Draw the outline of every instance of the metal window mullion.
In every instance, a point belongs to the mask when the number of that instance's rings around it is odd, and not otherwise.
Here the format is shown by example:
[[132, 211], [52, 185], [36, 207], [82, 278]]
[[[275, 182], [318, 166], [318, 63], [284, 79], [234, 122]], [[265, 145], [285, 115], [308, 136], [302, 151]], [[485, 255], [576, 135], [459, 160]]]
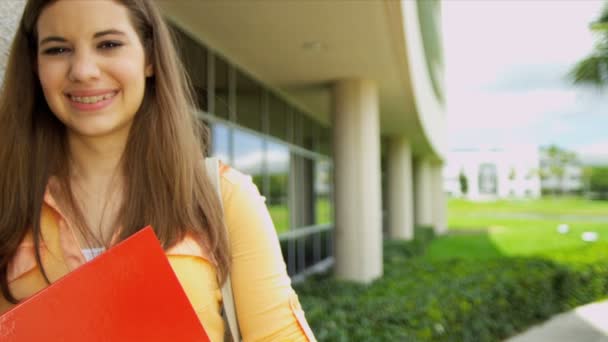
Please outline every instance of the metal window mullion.
[[327, 256], [325, 257], [334, 257], [334, 240], [335, 226], [333, 230], [328, 231], [327, 248]]
[[[262, 141], [263, 141], [263, 189], [264, 193], [267, 198], [270, 198], [270, 175], [268, 169], [268, 141], [265, 136]], [[267, 135], [269, 131], [268, 128], [269, 121], [268, 110], [268, 100], [267, 91], [263, 90], [261, 92], [260, 104], [261, 110], [261, 118], [262, 132]]]
[[290, 273], [290, 275], [294, 275], [297, 273], [296, 262], [296, 240], [289, 240], [287, 244], [288, 246], [288, 270]]
[[306, 264], [305, 260], [306, 256], [306, 243], [307, 237], [301, 237], [298, 241], [298, 273], [302, 272], [302, 271], [306, 270]]
[[[262, 192], [265, 198], [268, 199], [270, 198], [270, 176], [268, 170], [268, 159], [267, 155], [268, 155], [267, 151], [268, 147], [267, 140], [262, 138], [262, 171], [261, 169], [262, 175]], [[269, 204], [267, 199], [267, 205]]]
[[294, 140], [294, 116], [293, 109], [288, 106], [284, 103], [281, 103], [282, 106], [286, 106], [283, 108], [284, 112], [286, 121], [285, 130], [286, 128], [286, 138], [288, 142], [294, 145], [295, 145]]
[[335, 228], [330, 224], [323, 224], [321, 225], [305, 226], [299, 227], [295, 227], [297, 228], [279, 235], [279, 239], [282, 240], [298, 239], [299, 237], [316, 234], [316, 233], [321, 232], [329, 231]]
[[208, 49], [207, 52], [207, 107], [207, 111], [217, 116], [215, 112], [215, 76], [216, 72], [215, 67], [215, 56], [213, 52]]
[[319, 232], [313, 235], [313, 263], [316, 263], [320, 261], [321, 257], [321, 232]]
[[238, 115], [237, 100], [237, 95], [236, 91], [237, 87], [237, 79], [236, 68], [232, 65], [228, 63], [228, 101], [229, 121], [236, 123]]
[[269, 96], [267, 91], [262, 89], [261, 94], [261, 117], [262, 133], [267, 134], [265, 135], [270, 135], [270, 127], [269, 100]]
[[297, 217], [297, 212], [298, 208], [297, 201], [297, 186], [296, 182], [297, 176], [297, 169], [296, 165], [298, 156], [297, 156], [290, 152], [289, 170], [288, 177], [288, 208], [290, 224], [290, 232], [296, 228], [299, 223]]
[[230, 127], [227, 127], [228, 132], [227, 137], [228, 135], [228, 162], [230, 165], [234, 165], [234, 128]]
[[333, 164], [333, 159], [328, 156], [308, 150], [302, 147], [294, 145], [294, 144], [278, 138], [271, 136], [266, 136], [262, 133], [229, 121], [225, 119], [212, 115], [203, 111], [201, 111], [196, 114], [203, 119], [208, 120], [214, 123], [221, 123], [229, 127], [232, 127], [237, 129], [260, 137], [264, 137], [270, 141], [283, 145], [289, 148], [290, 152], [299, 156], [303, 156], [309, 158], [317, 160], [322, 160]]

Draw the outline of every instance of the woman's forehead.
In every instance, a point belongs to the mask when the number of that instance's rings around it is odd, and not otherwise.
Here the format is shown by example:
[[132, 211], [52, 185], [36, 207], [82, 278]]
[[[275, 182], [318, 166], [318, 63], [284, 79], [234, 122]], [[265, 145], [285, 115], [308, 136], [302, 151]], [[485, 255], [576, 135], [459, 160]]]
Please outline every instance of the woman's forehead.
[[60, 36], [68, 39], [72, 37], [87, 37], [94, 38], [96, 33], [111, 30], [116, 30], [124, 33], [128, 35], [132, 34], [134, 30], [129, 17], [128, 9], [119, 3], [111, 0], [60, 0], [52, 3], [43, 10], [39, 17], [36, 28], [40, 39], [44, 39], [44, 35]]

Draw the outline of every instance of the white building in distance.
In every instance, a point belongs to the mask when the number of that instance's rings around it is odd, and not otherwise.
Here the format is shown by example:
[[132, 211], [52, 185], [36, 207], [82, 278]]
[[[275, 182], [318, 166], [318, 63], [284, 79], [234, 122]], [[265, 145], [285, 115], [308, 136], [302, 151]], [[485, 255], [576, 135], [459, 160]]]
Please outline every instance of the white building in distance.
[[[456, 149], [449, 152], [446, 165], [444, 169], [444, 189], [450, 196], [464, 197], [471, 200], [493, 200], [503, 198], [536, 198], [541, 196], [541, 182], [539, 174], [540, 164], [539, 148], [531, 145], [519, 145], [514, 147], [486, 148]], [[468, 188], [465, 195], [461, 190], [461, 183], [459, 179], [461, 173], [465, 176]]]

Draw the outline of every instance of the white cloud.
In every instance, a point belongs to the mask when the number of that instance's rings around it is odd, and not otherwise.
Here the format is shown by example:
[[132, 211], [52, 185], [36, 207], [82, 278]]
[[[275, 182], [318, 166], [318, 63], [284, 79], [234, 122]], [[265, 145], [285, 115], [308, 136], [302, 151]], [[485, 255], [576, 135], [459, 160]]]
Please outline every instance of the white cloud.
[[595, 40], [587, 25], [599, 15], [603, 1], [510, 1], [470, 1], [442, 1], [446, 76], [446, 95], [448, 130], [452, 146], [470, 147], [506, 144], [516, 142], [544, 145], [552, 143], [571, 149], [583, 143], [597, 156], [608, 155], [608, 146], [596, 141], [604, 140], [605, 134], [599, 128], [608, 122], [605, 115], [608, 111], [608, 90], [602, 93], [572, 84], [565, 76], [575, 63], [590, 52]]
[[608, 164], [608, 139], [600, 141], [578, 147], [576, 150], [577, 153], [583, 162], [587, 164]]
[[446, 61], [446, 80], [450, 86], [452, 79], [461, 85], [470, 86], [494, 83], [498, 71], [508, 71], [510, 67], [519, 65], [554, 64], [571, 65], [590, 52], [593, 42], [593, 37], [588, 28], [588, 23], [598, 16], [603, 1], [508, 1], [443, 1], [444, 44]]
[[[276, 149], [268, 149], [266, 153], [266, 166], [269, 173], [279, 173], [288, 171], [290, 156], [288, 151], [286, 148], [282, 149], [274, 148]], [[240, 171], [253, 174], [259, 172], [264, 159], [264, 154], [262, 150], [254, 150], [238, 157], [238, 159], [235, 163], [235, 165]]]
[[523, 93], [502, 92], [498, 93], [466, 92], [455, 94], [448, 99], [447, 115], [448, 121], [448, 130], [453, 131], [487, 129], [512, 129], [532, 125], [546, 119], [552, 112], [572, 106], [576, 103], [576, 92], [572, 90], [536, 90]]

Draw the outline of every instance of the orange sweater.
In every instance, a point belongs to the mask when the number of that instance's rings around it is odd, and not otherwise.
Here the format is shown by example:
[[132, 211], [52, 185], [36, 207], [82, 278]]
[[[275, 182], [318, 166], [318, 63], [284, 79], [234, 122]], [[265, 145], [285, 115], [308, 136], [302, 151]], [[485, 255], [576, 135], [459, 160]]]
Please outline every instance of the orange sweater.
[[[229, 168], [220, 178], [225, 221], [229, 232], [232, 256], [232, 267], [231, 276], [237, 314], [243, 341], [315, 341], [314, 336], [307, 323], [297, 297], [292, 288], [281, 253], [276, 233], [263, 199], [249, 177]], [[216, 275], [216, 267], [209, 255], [191, 236], [187, 237], [165, 252], [194, 309], [212, 341], [222, 341], [225, 327], [221, 315], [222, 296]], [[49, 278], [53, 282], [86, 262], [72, 227], [47, 189], [42, 210], [41, 227], [43, 239], [41, 250], [42, 261]], [[35, 261], [32, 235], [28, 234], [22, 243], [8, 270], [9, 286], [17, 299], [25, 299], [47, 286]], [[0, 314], [13, 306], [0, 296]]]

